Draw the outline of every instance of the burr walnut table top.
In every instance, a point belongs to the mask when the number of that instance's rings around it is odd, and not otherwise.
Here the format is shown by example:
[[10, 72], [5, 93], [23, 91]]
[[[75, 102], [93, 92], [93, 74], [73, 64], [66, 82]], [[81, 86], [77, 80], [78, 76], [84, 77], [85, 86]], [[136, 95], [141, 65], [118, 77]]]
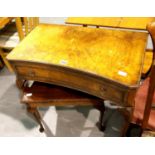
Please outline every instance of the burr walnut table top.
[[155, 21], [155, 18], [153, 17], [69, 17], [68, 19], [67, 17], [66, 23], [69, 24], [76, 24], [99, 26], [118, 27], [121, 28], [126, 28], [137, 29], [146, 30], [146, 25], [151, 22]]
[[98, 29], [92, 28], [86, 28], [75, 26], [54, 25], [42, 24], [35, 28], [15, 49], [7, 56], [8, 60], [13, 61], [24, 61], [37, 62], [60, 66], [70, 68], [74, 70], [78, 70], [92, 74], [109, 79], [128, 86], [138, 85], [140, 79], [144, 56], [147, 39], [147, 33], [126, 31], [116, 30]]

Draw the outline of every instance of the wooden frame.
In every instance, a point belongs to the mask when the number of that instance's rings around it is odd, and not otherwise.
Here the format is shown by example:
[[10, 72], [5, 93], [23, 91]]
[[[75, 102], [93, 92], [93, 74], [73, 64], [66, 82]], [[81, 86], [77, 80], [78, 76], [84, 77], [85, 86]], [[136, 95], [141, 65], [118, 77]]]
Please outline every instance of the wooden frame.
[[[28, 33], [34, 29], [39, 23], [39, 18], [37, 17], [23, 17], [23, 23], [21, 17], [16, 17], [16, 25], [20, 40], [22, 40], [27, 34], [28, 36]], [[24, 28], [23, 26], [24, 24]]]
[[143, 120], [142, 124], [142, 128], [145, 129], [147, 128], [147, 125], [149, 118], [152, 106], [153, 97], [155, 90], [155, 22], [153, 23], [148, 24], [147, 29], [151, 35], [152, 40], [154, 49], [153, 50], [153, 60], [151, 68], [150, 75], [149, 74], [150, 78], [148, 92], [146, 103], [146, 104], [144, 112]]

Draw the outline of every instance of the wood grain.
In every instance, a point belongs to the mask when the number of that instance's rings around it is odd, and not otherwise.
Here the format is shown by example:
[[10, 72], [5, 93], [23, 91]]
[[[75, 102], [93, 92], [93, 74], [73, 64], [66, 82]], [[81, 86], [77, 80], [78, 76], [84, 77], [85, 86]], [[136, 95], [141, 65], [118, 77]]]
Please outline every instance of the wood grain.
[[[146, 25], [151, 22], [155, 21], [155, 17], [68, 17], [66, 21], [67, 24], [76, 24], [86, 26], [92, 25], [97, 27], [98, 29], [101, 26], [103, 26], [117, 28], [135, 29], [146, 30]], [[145, 60], [144, 59], [144, 64], [142, 72], [145, 75], [149, 70], [151, 66], [153, 55], [152, 50], [148, 49], [146, 49]], [[148, 51], [150, 52], [147, 52]]]
[[116, 30], [109, 30], [89, 28], [77, 27], [72, 26], [52, 25], [43, 24], [35, 28], [7, 57], [10, 60], [20, 60], [38, 62], [57, 65], [87, 72], [103, 77], [105, 77], [126, 85], [136, 85], [139, 83], [144, 56], [145, 47], [148, 33], [132, 32]]

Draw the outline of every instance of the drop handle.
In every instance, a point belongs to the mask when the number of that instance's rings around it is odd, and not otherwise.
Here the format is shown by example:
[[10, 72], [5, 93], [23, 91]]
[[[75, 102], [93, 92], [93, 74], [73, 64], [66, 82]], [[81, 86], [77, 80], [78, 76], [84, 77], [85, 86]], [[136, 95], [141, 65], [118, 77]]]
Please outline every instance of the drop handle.
[[103, 92], [107, 91], [107, 89], [103, 87], [101, 87], [101, 91], [105, 91]]
[[35, 76], [35, 72], [33, 71], [29, 71], [29, 76], [34, 77]]
[[107, 89], [103, 87], [101, 87], [100, 91], [101, 89], [101, 95], [104, 95], [107, 91]]

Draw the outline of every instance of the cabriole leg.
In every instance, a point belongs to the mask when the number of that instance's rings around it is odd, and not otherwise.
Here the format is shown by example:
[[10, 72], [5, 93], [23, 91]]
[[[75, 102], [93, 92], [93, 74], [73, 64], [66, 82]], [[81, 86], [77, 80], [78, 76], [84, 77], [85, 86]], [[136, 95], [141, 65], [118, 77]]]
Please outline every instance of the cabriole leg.
[[29, 105], [27, 105], [27, 111], [32, 114], [38, 123], [39, 123], [40, 127], [39, 131], [42, 132], [44, 132], [44, 128], [42, 122], [41, 121], [41, 117], [39, 113], [39, 112], [36, 107], [32, 107]]

